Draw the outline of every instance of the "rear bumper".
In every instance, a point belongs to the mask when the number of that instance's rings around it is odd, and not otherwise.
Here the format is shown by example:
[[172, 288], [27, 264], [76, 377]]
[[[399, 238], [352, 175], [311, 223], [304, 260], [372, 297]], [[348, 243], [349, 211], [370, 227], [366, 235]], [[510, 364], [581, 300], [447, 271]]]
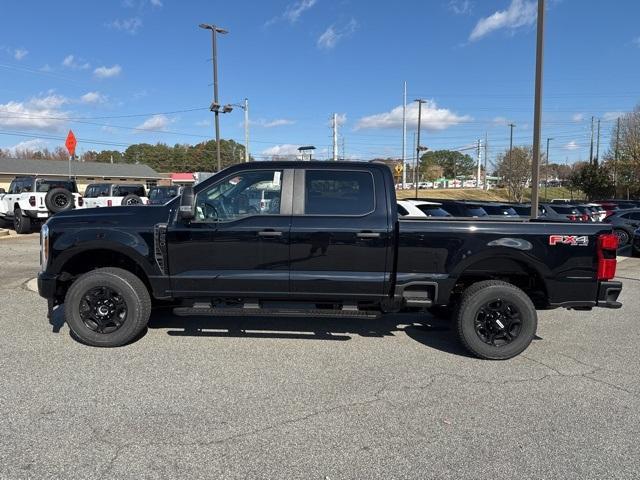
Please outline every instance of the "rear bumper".
[[48, 211], [46, 210], [23, 210], [23, 214], [30, 217], [34, 219], [46, 219], [50, 216]]
[[622, 283], [618, 281], [605, 281], [599, 283], [598, 292], [597, 306], [607, 308], [612, 308], [614, 309], [621, 308], [622, 304], [617, 301], [622, 289]]

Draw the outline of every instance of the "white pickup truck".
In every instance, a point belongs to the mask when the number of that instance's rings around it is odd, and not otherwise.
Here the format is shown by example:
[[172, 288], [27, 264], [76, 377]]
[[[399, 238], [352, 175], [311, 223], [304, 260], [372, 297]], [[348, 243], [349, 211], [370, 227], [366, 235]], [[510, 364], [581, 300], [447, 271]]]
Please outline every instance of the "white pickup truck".
[[46, 221], [51, 216], [56, 213], [75, 208], [83, 207], [83, 200], [78, 191], [76, 182], [72, 180], [43, 178], [34, 176], [15, 177], [11, 183], [8, 192], [0, 192], [0, 223], [11, 223], [18, 234], [31, 233], [32, 224]]
[[107, 207], [124, 205], [126, 206], [141, 205], [145, 205], [149, 203], [144, 186], [140, 184], [123, 184], [103, 183], [89, 184], [84, 192], [85, 208]]

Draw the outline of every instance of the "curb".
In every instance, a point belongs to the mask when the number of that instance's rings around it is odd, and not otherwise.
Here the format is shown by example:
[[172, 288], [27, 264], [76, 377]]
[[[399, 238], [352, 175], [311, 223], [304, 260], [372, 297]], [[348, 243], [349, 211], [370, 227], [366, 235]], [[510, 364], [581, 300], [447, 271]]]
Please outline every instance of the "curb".
[[10, 234], [9, 230], [1, 228], [0, 229], [0, 237], [2, 237], [9, 236]]

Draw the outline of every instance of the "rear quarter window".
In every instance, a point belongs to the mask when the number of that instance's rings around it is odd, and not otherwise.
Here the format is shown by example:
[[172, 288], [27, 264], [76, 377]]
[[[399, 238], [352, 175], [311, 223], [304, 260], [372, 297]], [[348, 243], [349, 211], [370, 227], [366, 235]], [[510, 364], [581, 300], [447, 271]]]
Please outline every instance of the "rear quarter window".
[[306, 170], [305, 175], [305, 214], [314, 215], [345, 215], [360, 216], [370, 213], [375, 209], [374, 186], [372, 173], [365, 171], [329, 170]]

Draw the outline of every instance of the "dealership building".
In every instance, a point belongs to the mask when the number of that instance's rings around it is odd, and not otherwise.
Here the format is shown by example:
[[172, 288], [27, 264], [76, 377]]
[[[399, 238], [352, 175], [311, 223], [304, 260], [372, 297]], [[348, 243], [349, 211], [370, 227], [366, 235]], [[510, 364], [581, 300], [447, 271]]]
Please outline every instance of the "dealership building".
[[102, 182], [125, 183], [142, 183], [147, 188], [167, 182], [169, 176], [158, 173], [147, 165], [137, 164], [89, 162], [42, 160], [30, 159], [0, 158], [0, 187], [7, 191], [13, 178], [20, 176], [33, 175], [50, 178], [66, 179], [70, 176], [76, 180], [79, 192], [83, 193], [88, 184]]

